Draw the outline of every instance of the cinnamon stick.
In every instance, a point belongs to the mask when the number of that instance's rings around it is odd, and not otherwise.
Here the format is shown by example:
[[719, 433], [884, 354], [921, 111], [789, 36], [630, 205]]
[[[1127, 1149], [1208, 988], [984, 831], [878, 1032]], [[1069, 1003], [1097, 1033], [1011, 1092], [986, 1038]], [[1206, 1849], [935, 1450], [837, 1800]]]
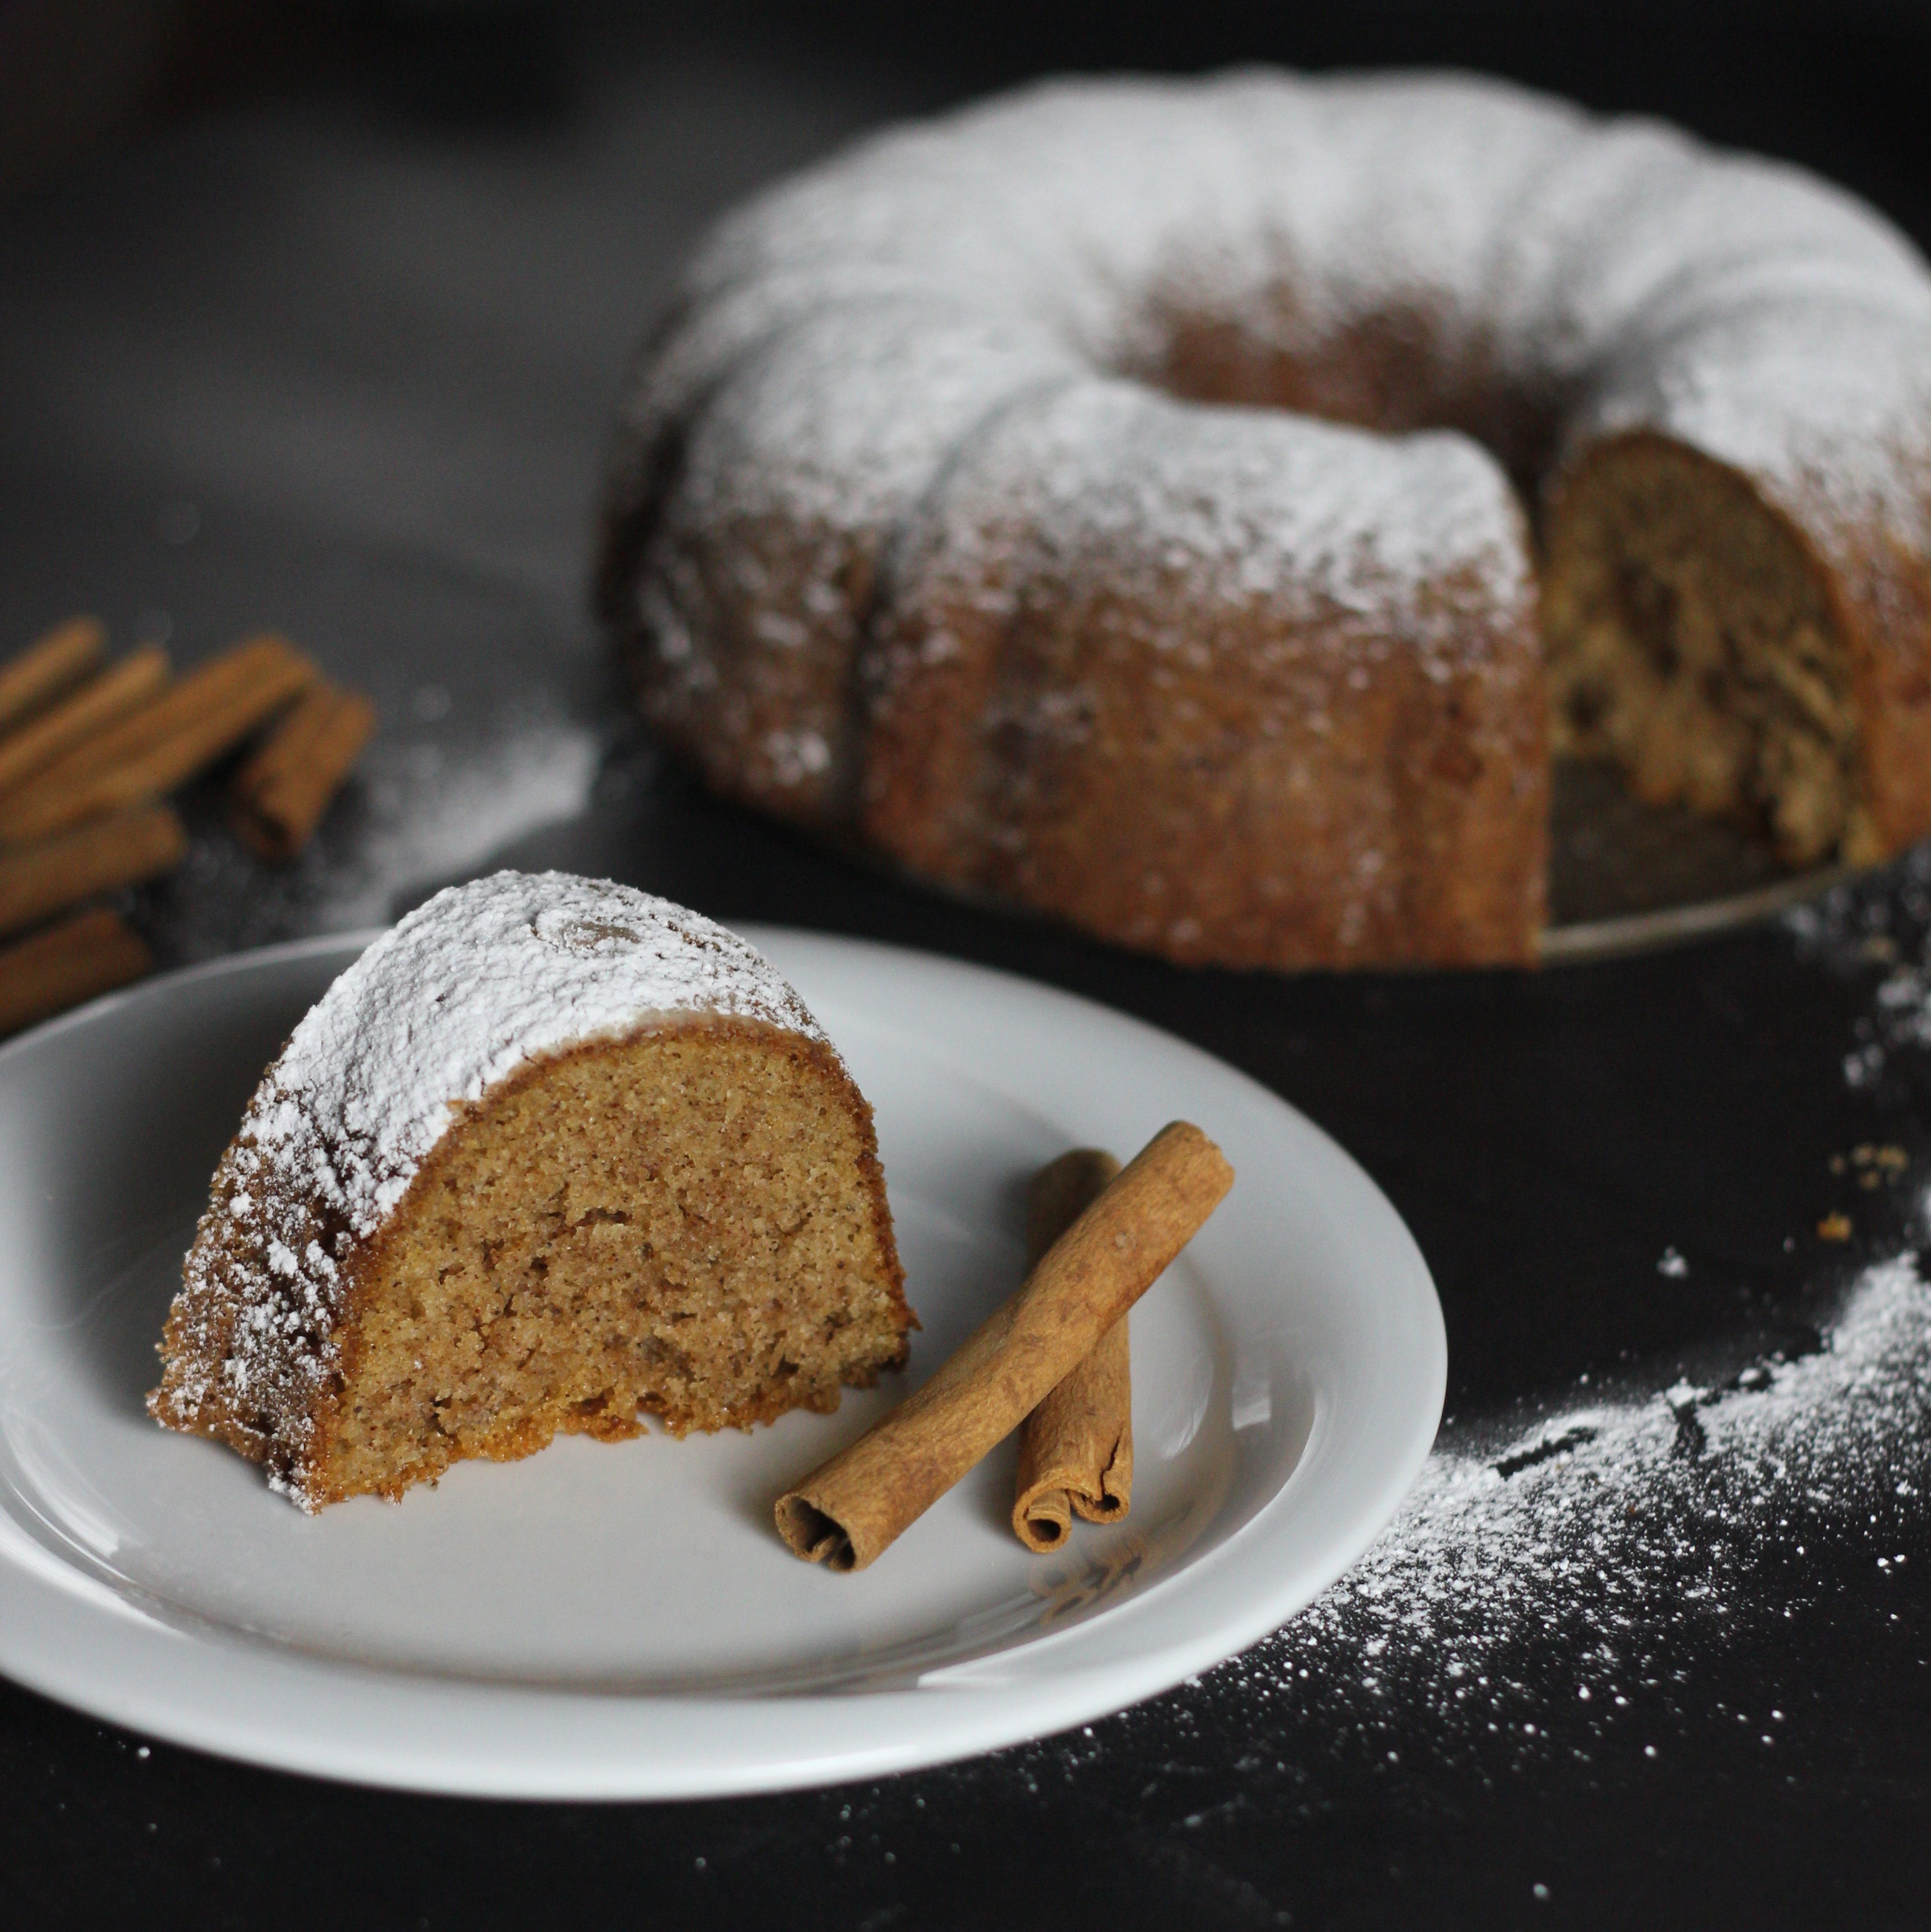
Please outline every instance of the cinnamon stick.
[[112, 911], [96, 909], [0, 952], [0, 1036], [11, 1033], [148, 974], [154, 964], [147, 946]]
[[113, 890], [174, 868], [186, 854], [187, 838], [181, 821], [171, 807], [155, 804], [100, 819], [32, 845], [0, 851], [0, 932], [16, 930], [100, 892]]
[[47, 633], [0, 671], [0, 731], [7, 730], [25, 719], [91, 670], [103, 655], [106, 639], [105, 628], [97, 619], [84, 616], [70, 619]]
[[316, 673], [309, 661], [280, 638], [262, 637], [248, 640], [193, 671], [145, 706], [73, 748], [11, 796], [0, 800], [0, 841], [19, 843], [166, 794], [235, 746], [313, 682]]
[[[1132, 1455], [1129, 1322], [1123, 1316], [1030, 1414], [1021, 1426], [1012, 1526], [1021, 1541], [1036, 1553], [1048, 1553], [1065, 1542], [1075, 1513], [1091, 1522], [1112, 1522], [1124, 1518], [1130, 1508]], [[1028, 1263], [1033, 1264], [1121, 1171], [1117, 1159], [1102, 1149], [1072, 1149], [1039, 1172], [1028, 1192]]]
[[1232, 1183], [1233, 1172], [1219, 1150], [1197, 1126], [1177, 1121], [1162, 1130], [1048, 1250], [1016, 1294], [994, 1313], [927, 1384], [850, 1446], [778, 1500], [775, 1513], [779, 1533], [796, 1556], [841, 1571], [862, 1569], [1029, 1414], [1152, 1284], [1208, 1217]]
[[79, 743], [145, 704], [166, 682], [170, 669], [166, 652], [158, 646], [150, 645], [135, 652], [20, 729], [0, 740], [0, 794], [10, 791]]
[[262, 858], [279, 862], [294, 856], [305, 843], [375, 728], [376, 710], [367, 698], [319, 682], [308, 692], [238, 773], [234, 781], [235, 830], [244, 842]]

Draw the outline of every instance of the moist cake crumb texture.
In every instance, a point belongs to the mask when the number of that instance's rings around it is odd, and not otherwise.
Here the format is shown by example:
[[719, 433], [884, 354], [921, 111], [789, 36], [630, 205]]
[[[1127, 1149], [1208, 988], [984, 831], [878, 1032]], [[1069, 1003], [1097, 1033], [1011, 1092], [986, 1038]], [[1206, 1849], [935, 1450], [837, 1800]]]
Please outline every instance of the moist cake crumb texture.
[[440, 893], [370, 948], [301, 1022], [257, 1093], [218, 1170], [163, 1340], [164, 1378], [149, 1408], [166, 1424], [218, 1437], [268, 1466], [271, 1480], [308, 1508], [364, 1490], [393, 1495], [465, 1456], [528, 1454], [562, 1429], [610, 1437], [637, 1433], [642, 1410], [679, 1431], [763, 1420], [793, 1406], [833, 1407], [841, 1383], [865, 1383], [905, 1356], [907, 1310], [869, 1112], [829, 1041], [781, 976], [735, 934], [660, 898], [608, 883], [507, 873]]

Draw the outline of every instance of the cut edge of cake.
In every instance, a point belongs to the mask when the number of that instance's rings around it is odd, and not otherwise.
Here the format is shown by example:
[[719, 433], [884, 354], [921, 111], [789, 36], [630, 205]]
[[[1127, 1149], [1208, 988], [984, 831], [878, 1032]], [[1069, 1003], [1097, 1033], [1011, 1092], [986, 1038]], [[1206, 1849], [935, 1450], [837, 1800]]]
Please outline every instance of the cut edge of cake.
[[[295, 1031], [220, 1162], [160, 1346], [165, 1373], [148, 1407], [164, 1426], [219, 1439], [268, 1468], [271, 1483], [309, 1510], [358, 1492], [395, 1496], [463, 1459], [520, 1457], [565, 1432], [626, 1437], [653, 1413], [674, 1433], [766, 1421], [795, 1406], [823, 1409], [905, 1359], [911, 1327], [870, 1108], [830, 1042], [772, 968], [724, 929], [630, 889], [506, 874], [437, 896], [349, 968]], [[532, 1010], [518, 968], [558, 902], [570, 908], [573, 934], [596, 911], [593, 950], [649, 945], [723, 955], [695, 980], [674, 974], [671, 1004], [516, 1054], [487, 1022]], [[464, 988], [481, 1012], [462, 1024], [437, 1018], [463, 978], [442, 939], [472, 924], [496, 982]], [[385, 1012], [394, 1039], [355, 1048], [358, 1022]], [[425, 1125], [428, 1069], [458, 1090]], [[315, 1066], [317, 1042], [346, 1040], [349, 1058]]]

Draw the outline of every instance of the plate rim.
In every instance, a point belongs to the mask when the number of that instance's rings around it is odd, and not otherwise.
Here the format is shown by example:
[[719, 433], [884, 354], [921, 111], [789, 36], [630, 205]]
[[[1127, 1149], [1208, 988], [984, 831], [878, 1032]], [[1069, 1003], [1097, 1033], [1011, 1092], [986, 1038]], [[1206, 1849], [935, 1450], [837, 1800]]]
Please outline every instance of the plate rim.
[[1836, 887], [1878, 869], [1837, 864], [1816, 867], [1732, 893], [1544, 928], [1539, 940], [1538, 964], [1552, 968], [1591, 964], [1726, 936], [1824, 896]]
[[[944, 1763], [1065, 1730], [1137, 1703], [1249, 1648], [1296, 1615], [1356, 1562], [1395, 1514], [1433, 1445], [1447, 1388], [1447, 1333], [1433, 1279], [1410, 1230], [1378, 1184], [1330, 1135], [1272, 1089], [1190, 1041], [1102, 1002], [1008, 970], [904, 946], [811, 928], [747, 922], [736, 927], [754, 946], [862, 952], [879, 967], [984, 982], [1138, 1036], [1147, 1047], [1187, 1060], [1284, 1114], [1339, 1163], [1402, 1254], [1418, 1396], [1401, 1439], [1384, 1443], [1371, 1504], [1328, 1534], [1319, 1563], [1300, 1563], [1291, 1587], [1249, 1594], [1202, 1628], [1111, 1654], [1090, 1635], [1145, 1620], [1213, 1570], [1248, 1560], [1285, 1483], [1224, 1541], [1117, 1606], [1073, 1628], [934, 1671], [912, 1688], [736, 1696], [601, 1691], [449, 1677], [316, 1654], [211, 1624], [205, 1635], [142, 1616], [120, 1592], [49, 1552], [0, 1514], [0, 1672], [91, 1715], [179, 1744], [279, 1770], [385, 1788], [498, 1798], [604, 1801], [704, 1798], [810, 1788]], [[106, 994], [0, 1046], [0, 1077], [52, 1037], [98, 1023], [108, 1011], [159, 999], [181, 986], [340, 952], [343, 967], [385, 928], [312, 935], [205, 960]], [[295, 1708], [320, 1694], [340, 1715], [329, 1737], [316, 1736], [312, 1719], [269, 1722], [221, 1695], [238, 1657]], [[653, 1718], [704, 1731], [738, 1752], [727, 1762], [714, 1749], [697, 1767], [636, 1748]], [[105, 1616], [127, 1660], [103, 1672], [76, 1632], [97, 1632]], [[355, 1720], [380, 1710], [398, 1730], [436, 1730], [442, 1738], [354, 1738]], [[460, 1742], [481, 1719], [496, 1748], [482, 1752]], [[558, 1750], [553, 1736], [559, 1708], [578, 1751]], [[733, 1741], [747, 1726], [767, 1734], [763, 1750]], [[932, 1726], [935, 1699], [944, 1700], [945, 1724]]]

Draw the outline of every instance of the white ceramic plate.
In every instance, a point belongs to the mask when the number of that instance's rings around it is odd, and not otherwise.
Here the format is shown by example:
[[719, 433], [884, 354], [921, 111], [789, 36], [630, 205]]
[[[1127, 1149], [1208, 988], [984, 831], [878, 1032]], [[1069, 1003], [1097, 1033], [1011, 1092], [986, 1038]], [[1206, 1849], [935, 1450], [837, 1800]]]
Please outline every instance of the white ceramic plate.
[[[328, 1776], [449, 1792], [581, 1798], [692, 1796], [823, 1784], [940, 1762], [1093, 1720], [1205, 1669], [1276, 1628], [1342, 1571], [1390, 1517], [1432, 1442], [1445, 1384], [1445, 1335], [1425, 1262], [1389, 1202], [1337, 1146], [1271, 1093], [1196, 1048], [1100, 1006], [1010, 976], [901, 950], [788, 931], [752, 932], [837, 1040], [874, 1106], [911, 1297], [924, 1322], [907, 1377], [752, 1433], [607, 1445], [572, 1438], [517, 1464], [466, 1463], [396, 1505], [361, 1498], [304, 1517], [225, 1448], [160, 1431], [142, 1412], [159, 1330], [212, 1166], [262, 1069], [296, 1019], [370, 935], [285, 946], [173, 975], [94, 1004], [0, 1052], [0, 1671], [106, 1718], [241, 1759]], [[1008, 1528], [1013, 1451], [998, 1451], [864, 1574], [839, 1576], [797, 1562], [772, 1531], [772, 1498], [917, 1384], [1018, 1282], [1025, 1179], [1069, 1144], [1107, 1144], [1125, 1156], [1174, 1116], [1194, 1119], [1224, 1145], [1239, 1174], [1231, 1197], [1132, 1317], [1137, 1480], [1128, 1523], [1079, 1529], [1063, 1553], [1028, 1556]]]

